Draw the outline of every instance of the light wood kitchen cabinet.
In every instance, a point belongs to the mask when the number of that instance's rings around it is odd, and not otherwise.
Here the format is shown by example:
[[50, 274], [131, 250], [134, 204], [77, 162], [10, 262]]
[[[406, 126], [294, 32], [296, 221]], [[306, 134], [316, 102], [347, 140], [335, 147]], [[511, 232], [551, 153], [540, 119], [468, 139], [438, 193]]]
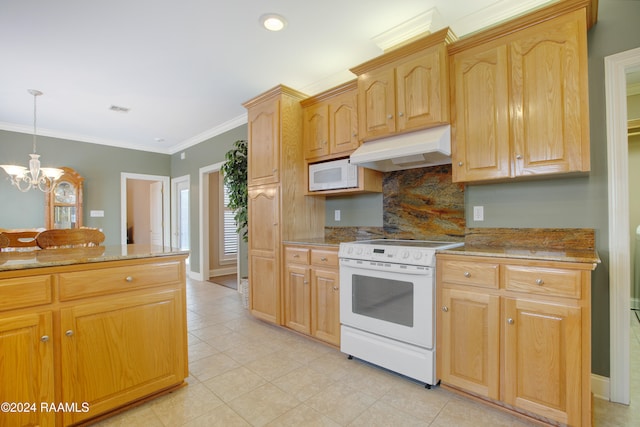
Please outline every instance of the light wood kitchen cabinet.
[[249, 275], [249, 305], [251, 313], [262, 320], [278, 324], [283, 324], [282, 286], [285, 277], [281, 263], [282, 241], [302, 236], [309, 237], [321, 237], [324, 233], [324, 198], [305, 197], [307, 190], [305, 177], [307, 173], [302, 142], [302, 108], [299, 102], [307, 96], [285, 86], [280, 85], [243, 104], [248, 109], [249, 125], [248, 157]]
[[[178, 290], [169, 290], [162, 292], [152, 291], [140, 294], [103, 298], [99, 301], [80, 304], [61, 310], [61, 341], [63, 393], [62, 402], [88, 402], [91, 412], [64, 412], [65, 424], [77, 423], [94, 415], [125, 404], [135, 398], [139, 398], [181, 382], [186, 374], [184, 370], [185, 362], [182, 346], [184, 338], [182, 312], [182, 293]], [[117, 352], [117, 348], [127, 350]]]
[[591, 364], [591, 271], [595, 266], [590, 263], [548, 261], [438, 254], [436, 266], [438, 311], [437, 318], [437, 370], [443, 384], [504, 404], [509, 408], [572, 426], [591, 425], [591, 397], [590, 386]]
[[586, 11], [584, 7], [567, 12], [564, 4], [559, 4], [459, 41], [449, 46], [451, 78], [453, 181], [458, 182], [470, 182], [564, 173], [590, 171], [587, 60], [586, 27]]
[[340, 344], [339, 295], [339, 280], [337, 248], [319, 247], [300, 245], [285, 245], [284, 268], [286, 272], [284, 297], [285, 317], [285, 326], [336, 346]]
[[447, 51], [446, 44], [456, 38], [448, 28], [388, 52], [379, 57], [351, 69], [358, 77], [358, 114], [360, 139], [366, 141], [398, 133], [449, 123], [449, 92]]
[[329, 90], [302, 101], [303, 113], [304, 150], [306, 159], [312, 162], [347, 156], [359, 146], [357, 112], [357, 91], [356, 80]]
[[[0, 425], [23, 426], [31, 425], [52, 426], [66, 426], [87, 421], [125, 407], [138, 399], [146, 399], [182, 386], [184, 378], [188, 375], [185, 292], [186, 275], [184, 262], [186, 254], [152, 257], [147, 246], [138, 251], [131, 245], [127, 247], [116, 246], [106, 257], [110, 261], [97, 261], [103, 255], [87, 248], [87, 254], [75, 252], [80, 261], [74, 264], [67, 249], [51, 249], [42, 267], [34, 260], [24, 262], [35, 268], [0, 270], [0, 357], [3, 361], [0, 371], [0, 394], [2, 401], [33, 402], [37, 410], [1, 417]], [[60, 265], [53, 261], [56, 251], [61, 251]], [[65, 411], [59, 410], [60, 405], [67, 405]], [[95, 260], [87, 263], [88, 254]], [[131, 258], [123, 254], [123, 247]], [[50, 409], [42, 410], [41, 404]]]
[[[54, 382], [54, 350], [52, 318], [52, 310], [44, 310], [31, 313], [0, 313], [0, 348], [8, 350], [2, 352], [2, 362], [0, 366], [0, 401], [21, 406], [3, 408], [0, 420], [0, 426], [39, 426], [46, 427], [55, 425], [54, 412], [41, 411], [41, 402], [51, 402], [55, 401]], [[0, 286], [4, 285], [0, 280]]]

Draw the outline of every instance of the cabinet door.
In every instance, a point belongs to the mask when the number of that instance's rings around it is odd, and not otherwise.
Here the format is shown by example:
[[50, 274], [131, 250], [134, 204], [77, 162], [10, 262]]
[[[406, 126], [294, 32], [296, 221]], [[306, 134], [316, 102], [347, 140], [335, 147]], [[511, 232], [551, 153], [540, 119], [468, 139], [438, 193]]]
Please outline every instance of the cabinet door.
[[279, 162], [280, 154], [279, 150], [280, 132], [280, 100], [267, 101], [251, 108], [248, 112], [248, 136], [249, 140], [248, 149], [248, 181], [249, 185], [254, 185], [274, 183], [279, 182]]
[[0, 318], [0, 380], [0, 401], [28, 406], [22, 408], [18, 407], [14, 408], [17, 412], [2, 411], [0, 418], [0, 426], [55, 426], [55, 412], [40, 411], [41, 402], [54, 402], [54, 373], [52, 316], [51, 312], [30, 314], [20, 315], [3, 314]]
[[510, 177], [509, 101], [508, 96], [507, 49], [505, 45], [491, 48], [480, 47], [456, 54], [451, 61], [453, 74], [451, 91], [454, 105], [452, 152], [453, 171], [453, 182], [478, 181]]
[[303, 120], [305, 159], [315, 158], [329, 154], [330, 150], [329, 141], [329, 105], [326, 103], [320, 103], [309, 106], [304, 109]]
[[65, 425], [87, 419], [167, 387], [181, 383], [186, 376], [184, 347], [185, 341], [182, 293], [179, 289], [163, 292], [105, 299], [99, 302], [82, 304], [60, 310], [62, 370], [62, 402], [88, 402], [89, 412], [64, 412]]
[[311, 297], [309, 275], [309, 267], [304, 265], [296, 264], [287, 264], [285, 274], [285, 291], [284, 289], [285, 301], [285, 325], [290, 328], [309, 335], [311, 331], [311, 322], [310, 301]]
[[589, 170], [589, 141], [586, 28], [584, 10], [580, 10], [522, 32], [516, 40], [510, 43], [511, 79], [511, 101], [514, 151], [515, 175], [525, 175], [547, 173], [557, 173]]
[[250, 309], [252, 314], [264, 320], [274, 323], [280, 323], [280, 307], [279, 303], [280, 293], [279, 285], [280, 281], [280, 258], [279, 254], [280, 238], [279, 211], [279, 187], [275, 186], [252, 187], [248, 191], [249, 238], [249, 267]]
[[329, 132], [330, 150], [331, 154], [349, 153], [359, 147], [358, 133], [357, 94], [355, 90], [337, 96], [331, 100], [329, 108], [330, 125]]
[[480, 292], [444, 288], [441, 291], [441, 307], [438, 313], [438, 317], [441, 332], [438, 337], [437, 364], [440, 378], [444, 382], [493, 399], [499, 399], [500, 364], [499, 357], [499, 296]]
[[437, 46], [431, 49], [403, 62], [396, 67], [397, 115], [396, 123], [398, 131], [417, 129], [440, 123], [449, 123], [448, 104], [448, 96], [445, 71], [444, 65], [446, 60], [445, 47]]
[[359, 128], [360, 139], [371, 139], [385, 136], [396, 131], [395, 113], [396, 109], [395, 98], [395, 90], [394, 67], [387, 67], [358, 76]]
[[568, 425], [581, 425], [581, 374], [582, 370], [581, 355], [581, 308], [509, 298], [505, 298], [504, 333], [504, 394], [503, 399], [507, 404], [532, 412]]
[[339, 347], [340, 343], [340, 323], [339, 275], [338, 270], [332, 269], [312, 268], [312, 284], [311, 288], [312, 296], [311, 300], [312, 318], [312, 328], [311, 333], [314, 337]]

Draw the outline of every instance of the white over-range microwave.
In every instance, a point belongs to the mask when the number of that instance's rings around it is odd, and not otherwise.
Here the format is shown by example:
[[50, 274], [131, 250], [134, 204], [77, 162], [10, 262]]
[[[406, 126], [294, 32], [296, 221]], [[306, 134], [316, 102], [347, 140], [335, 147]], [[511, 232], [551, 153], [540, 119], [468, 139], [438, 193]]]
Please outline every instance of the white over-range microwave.
[[358, 167], [349, 163], [349, 159], [341, 159], [320, 163], [310, 164], [308, 176], [309, 178], [309, 191], [318, 191], [325, 190], [342, 189], [358, 187]]

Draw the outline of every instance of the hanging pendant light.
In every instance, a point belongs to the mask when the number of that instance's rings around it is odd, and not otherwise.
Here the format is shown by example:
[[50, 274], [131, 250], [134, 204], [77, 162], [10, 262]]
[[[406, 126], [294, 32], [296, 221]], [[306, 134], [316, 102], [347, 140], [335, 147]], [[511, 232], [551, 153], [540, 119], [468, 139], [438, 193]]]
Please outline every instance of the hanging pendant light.
[[37, 188], [44, 192], [50, 192], [53, 188], [55, 182], [65, 172], [61, 169], [55, 168], [41, 168], [39, 159], [40, 155], [36, 154], [36, 101], [37, 97], [43, 94], [41, 91], [30, 89], [28, 91], [34, 98], [33, 141], [33, 153], [30, 154], [29, 167], [14, 165], [0, 165], [10, 177], [11, 184], [16, 186], [22, 192]]

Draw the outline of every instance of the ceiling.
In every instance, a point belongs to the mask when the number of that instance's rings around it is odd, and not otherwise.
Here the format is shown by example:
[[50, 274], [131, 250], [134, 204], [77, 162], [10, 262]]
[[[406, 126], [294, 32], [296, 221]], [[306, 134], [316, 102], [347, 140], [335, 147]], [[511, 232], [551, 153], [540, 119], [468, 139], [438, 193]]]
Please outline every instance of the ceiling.
[[[383, 53], [373, 39], [395, 28], [403, 34], [411, 19], [432, 32], [448, 25], [460, 37], [554, 0], [325, 0], [321, 1], [281, 0], [220, 1], [216, 0], [28, 0], [16, 1], [2, 0], [0, 4], [0, 129], [29, 133], [33, 132], [33, 98], [26, 90], [36, 89], [45, 93], [37, 99], [37, 134], [61, 138], [172, 154], [247, 122], [242, 103], [281, 83], [311, 95], [354, 78], [348, 69]], [[259, 17], [266, 13], [279, 13], [289, 22], [283, 31], [273, 34], [260, 26]], [[111, 106], [130, 108], [128, 113], [112, 111]]]

